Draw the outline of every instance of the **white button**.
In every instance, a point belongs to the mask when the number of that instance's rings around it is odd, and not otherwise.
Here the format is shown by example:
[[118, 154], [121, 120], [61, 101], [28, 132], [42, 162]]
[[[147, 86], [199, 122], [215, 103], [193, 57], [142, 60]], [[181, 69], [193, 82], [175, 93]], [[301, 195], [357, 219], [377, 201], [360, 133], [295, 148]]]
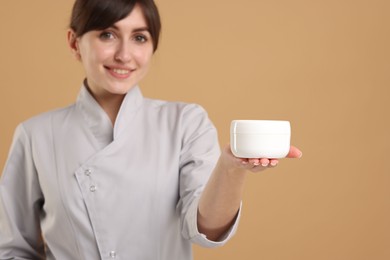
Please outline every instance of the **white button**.
[[90, 169], [87, 169], [84, 171], [85, 175], [90, 176], [92, 172]]
[[97, 188], [95, 185], [91, 185], [90, 187], [90, 191], [93, 192], [94, 192], [98, 189]]
[[112, 258], [116, 258], [116, 252], [114, 251], [110, 251], [109, 256]]

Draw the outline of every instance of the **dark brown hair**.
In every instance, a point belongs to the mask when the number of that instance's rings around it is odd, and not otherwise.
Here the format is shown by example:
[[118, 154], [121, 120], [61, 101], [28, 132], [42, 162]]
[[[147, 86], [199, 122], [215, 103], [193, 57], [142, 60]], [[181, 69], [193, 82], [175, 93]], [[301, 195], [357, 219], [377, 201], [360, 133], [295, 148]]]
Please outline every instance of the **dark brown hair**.
[[77, 37], [79, 37], [88, 32], [94, 30], [104, 30], [128, 16], [131, 12], [136, 4], [139, 4], [142, 10], [147, 23], [148, 28], [152, 38], [154, 51], [157, 50], [161, 28], [161, 23], [158, 10], [153, 0], [76, 0], [73, 7], [70, 24], [70, 28], [74, 31]]

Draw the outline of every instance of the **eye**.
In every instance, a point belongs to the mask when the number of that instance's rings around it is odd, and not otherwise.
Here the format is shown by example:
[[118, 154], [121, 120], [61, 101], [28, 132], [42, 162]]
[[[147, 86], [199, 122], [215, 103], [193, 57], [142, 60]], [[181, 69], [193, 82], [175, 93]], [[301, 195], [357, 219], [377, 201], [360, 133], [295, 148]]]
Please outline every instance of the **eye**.
[[114, 38], [114, 34], [110, 32], [106, 31], [104, 31], [100, 33], [99, 38], [103, 40], [109, 40]]
[[144, 35], [136, 35], [134, 38], [135, 41], [141, 43], [147, 42], [148, 40], [148, 38]]

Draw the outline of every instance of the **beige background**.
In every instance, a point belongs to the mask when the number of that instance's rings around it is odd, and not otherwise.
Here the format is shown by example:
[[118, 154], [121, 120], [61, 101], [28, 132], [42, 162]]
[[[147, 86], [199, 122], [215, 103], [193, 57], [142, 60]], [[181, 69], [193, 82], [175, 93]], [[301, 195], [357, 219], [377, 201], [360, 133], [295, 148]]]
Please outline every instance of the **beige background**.
[[[284, 119], [292, 121], [292, 142], [302, 149], [304, 156], [299, 160], [283, 160], [277, 168], [248, 178], [244, 197], [242, 220], [237, 234], [225, 247], [211, 250], [195, 247], [195, 259], [217, 259], [318, 260], [328, 259], [335, 260], [386, 260], [390, 258], [390, 167], [388, 162], [390, 141], [390, 104], [389, 100], [390, 66], [390, 1], [386, 0], [240, 0], [208, 0], [186, 1], [158, 0], [163, 22], [162, 44], [154, 58], [152, 70], [142, 84], [143, 95], [155, 98], [199, 103], [205, 107], [219, 131], [221, 144], [229, 143], [229, 124], [232, 119]], [[0, 113], [0, 166], [4, 165], [15, 127], [20, 122], [38, 113], [69, 104], [75, 100], [83, 78], [82, 68], [71, 56], [64, 41], [72, 1], [34, 0], [0, 1], [1, 46]]]

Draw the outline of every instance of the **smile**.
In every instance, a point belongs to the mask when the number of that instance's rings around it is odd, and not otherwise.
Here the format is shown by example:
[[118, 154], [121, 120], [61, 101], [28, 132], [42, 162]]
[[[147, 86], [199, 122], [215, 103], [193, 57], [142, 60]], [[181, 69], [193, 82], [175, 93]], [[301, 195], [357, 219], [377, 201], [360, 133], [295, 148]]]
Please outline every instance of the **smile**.
[[132, 74], [131, 73], [133, 70], [130, 69], [116, 68], [105, 67], [111, 75], [117, 78], [123, 79], [128, 77]]
[[130, 70], [118, 69], [112, 69], [112, 71], [118, 74], [124, 75], [130, 73]]

